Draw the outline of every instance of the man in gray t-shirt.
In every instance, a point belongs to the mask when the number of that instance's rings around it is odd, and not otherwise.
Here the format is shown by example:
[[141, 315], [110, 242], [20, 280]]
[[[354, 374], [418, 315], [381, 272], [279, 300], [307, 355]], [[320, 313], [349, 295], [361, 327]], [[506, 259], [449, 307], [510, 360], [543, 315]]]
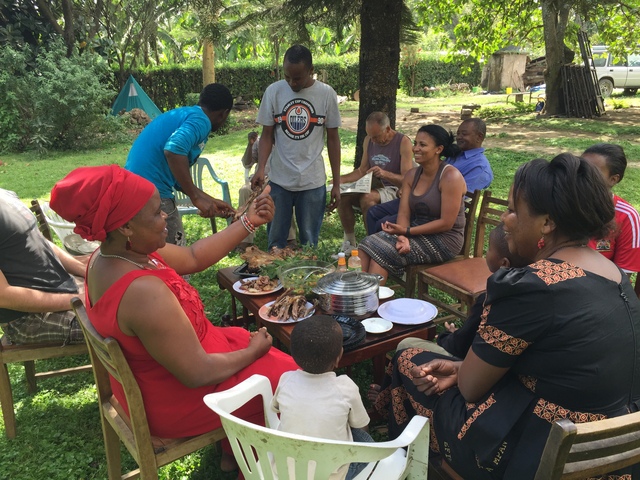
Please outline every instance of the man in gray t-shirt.
[[[285, 248], [294, 208], [299, 231], [300, 244], [317, 245], [326, 203], [326, 175], [322, 155], [325, 133], [330, 164], [333, 178], [340, 178], [340, 141], [337, 128], [341, 125], [336, 93], [330, 86], [314, 79], [311, 53], [305, 46], [293, 45], [285, 54], [283, 67], [286, 78], [271, 85], [265, 91], [256, 121], [263, 126], [261, 139], [273, 138], [275, 142], [260, 142], [258, 167], [252, 181], [252, 187], [259, 187], [264, 183], [266, 162], [273, 150], [269, 176], [272, 196], [276, 209], [273, 221], [268, 225], [269, 247]], [[335, 208], [340, 200], [340, 185], [336, 181], [331, 191], [330, 209]]]

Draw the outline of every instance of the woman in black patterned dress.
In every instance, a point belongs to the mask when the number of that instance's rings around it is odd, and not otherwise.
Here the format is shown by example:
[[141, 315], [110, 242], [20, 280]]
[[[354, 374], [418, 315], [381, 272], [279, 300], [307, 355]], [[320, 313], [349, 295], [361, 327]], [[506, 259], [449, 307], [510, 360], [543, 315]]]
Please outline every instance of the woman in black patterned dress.
[[432, 453], [440, 455], [447, 467], [466, 479], [526, 479], [534, 477], [551, 425], [556, 419], [567, 418], [577, 423], [618, 416], [638, 410], [640, 396], [640, 304], [627, 277], [611, 262], [586, 246], [589, 238], [605, 234], [614, 215], [610, 196], [599, 172], [585, 161], [570, 154], [561, 154], [549, 162], [538, 158], [518, 168], [509, 197], [509, 207], [502, 217], [510, 251], [533, 262], [525, 268], [500, 269], [489, 280], [481, 325], [466, 358], [458, 362], [419, 349], [407, 349], [396, 353], [376, 402], [377, 410], [389, 414], [390, 436], [396, 437], [413, 415], [428, 416], [432, 423]]

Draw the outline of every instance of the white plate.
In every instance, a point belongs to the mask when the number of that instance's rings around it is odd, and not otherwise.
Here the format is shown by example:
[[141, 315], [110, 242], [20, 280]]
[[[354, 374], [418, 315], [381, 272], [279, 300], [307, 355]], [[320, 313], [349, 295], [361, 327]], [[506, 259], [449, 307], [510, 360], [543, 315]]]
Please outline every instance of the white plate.
[[278, 286], [272, 290], [259, 292], [249, 292], [240, 288], [240, 287], [244, 282], [257, 279], [259, 277], [248, 277], [243, 279], [239, 280], [232, 285], [233, 289], [237, 292], [246, 295], [264, 295], [272, 293], [277, 291], [282, 288], [282, 284], [278, 282]]
[[[315, 309], [312, 309], [308, 315], [302, 318], [297, 319], [287, 318], [289, 319], [280, 320], [275, 317], [270, 316], [266, 315], [269, 308], [275, 301], [271, 301], [262, 306], [259, 310], [259, 314], [261, 318], [267, 321], [284, 324], [292, 323], [296, 323], [303, 320], [307, 319], [315, 313]], [[306, 308], [308, 309], [313, 306], [310, 302], [306, 302]]]
[[381, 317], [394, 323], [408, 325], [413, 325], [425, 323], [431, 320], [437, 316], [438, 312], [437, 308], [432, 304], [422, 300], [406, 298], [401, 298], [388, 301], [379, 306], [378, 311]]
[[379, 317], [373, 317], [365, 319], [361, 322], [365, 329], [367, 333], [377, 334], [386, 332], [390, 330], [393, 326], [392, 322]]
[[391, 297], [395, 294], [394, 290], [388, 287], [384, 286], [380, 286], [379, 288], [378, 295], [379, 299], [386, 299]]
[[100, 246], [100, 242], [96, 241], [88, 241], [83, 239], [80, 235], [76, 234], [70, 234], [65, 237], [63, 243], [64, 247], [70, 249], [81, 254], [91, 254]]

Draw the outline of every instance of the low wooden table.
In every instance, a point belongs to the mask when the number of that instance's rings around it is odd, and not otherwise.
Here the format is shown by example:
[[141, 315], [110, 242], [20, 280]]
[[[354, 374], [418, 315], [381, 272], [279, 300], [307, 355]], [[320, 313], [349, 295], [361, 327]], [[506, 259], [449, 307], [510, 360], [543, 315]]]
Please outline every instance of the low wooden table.
[[[415, 325], [402, 325], [394, 324], [392, 329], [387, 332], [379, 334], [366, 334], [365, 340], [353, 350], [345, 352], [338, 367], [347, 367], [368, 359], [372, 359], [374, 368], [374, 382], [378, 383], [382, 381], [386, 360], [386, 354], [395, 349], [400, 341], [409, 337], [418, 337], [424, 339], [432, 339], [435, 335], [435, 325], [431, 322], [425, 324]], [[259, 316], [259, 309], [265, 304], [276, 299], [283, 292], [281, 290], [272, 294], [262, 295], [246, 295], [235, 291], [231, 286], [242, 278], [234, 273], [236, 267], [228, 267], [217, 271], [217, 280], [221, 289], [229, 291], [232, 296], [232, 310], [234, 323], [238, 324], [240, 320], [237, 315], [236, 300], [240, 301], [243, 309], [242, 321], [247, 326], [252, 316], [258, 326], [266, 326], [270, 334], [288, 349], [290, 345], [291, 333], [295, 325], [291, 323], [287, 324], [265, 321]]]

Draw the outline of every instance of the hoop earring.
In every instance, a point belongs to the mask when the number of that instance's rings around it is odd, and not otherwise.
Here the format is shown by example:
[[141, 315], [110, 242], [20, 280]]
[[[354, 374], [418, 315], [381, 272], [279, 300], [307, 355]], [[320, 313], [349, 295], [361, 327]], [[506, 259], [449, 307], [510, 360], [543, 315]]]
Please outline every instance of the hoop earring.
[[126, 250], [130, 250], [132, 249], [132, 245], [129, 237], [127, 237], [127, 240], [125, 246]]
[[544, 236], [542, 236], [537, 243], [537, 247], [539, 250], [545, 247], [545, 241]]

